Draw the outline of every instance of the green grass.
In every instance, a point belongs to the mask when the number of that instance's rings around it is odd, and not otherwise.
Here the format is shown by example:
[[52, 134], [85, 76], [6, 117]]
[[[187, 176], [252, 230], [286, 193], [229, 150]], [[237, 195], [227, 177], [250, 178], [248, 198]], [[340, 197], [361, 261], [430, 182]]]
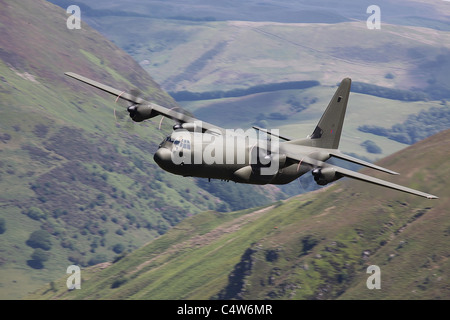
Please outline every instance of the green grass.
[[123, 82], [127, 84], [128, 86], [132, 87], [133, 85], [132, 83], [121, 75], [115, 70], [109, 66], [105, 65], [104, 61], [93, 54], [89, 52], [82, 49], [80, 49], [80, 51], [90, 62], [95, 64], [96, 65], [100, 68], [104, 69], [117, 81]]
[[[1, 12], [2, 26], [0, 72], [1, 76], [0, 87], [1, 132], [0, 151], [0, 203], [2, 215], [6, 222], [6, 232], [0, 235], [0, 274], [0, 296], [4, 298], [20, 298], [31, 290], [60, 277], [71, 263], [85, 266], [98, 257], [111, 261], [118, 255], [112, 250], [116, 244], [122, 244], [125, 251], [135, 250], [166, 231], [178, 220], [216, 207], [230, 199], [220, 199], [197, 186], [194, 179], [172, 175], [160, 169], [153, 161], [153, 153], [167, 132], [171, 121], [166, 121], [162, 131], [158, 130], [158, 120], [128, 126], [127, 122], [114, 119], [114, 109], [123, 111], [124, 106], [114, 103], [115, 98], [65, 76], [66, 71], [76, 72], [123, 90], [138, 88], [151, 100], [170, 108], [176, 104], [131, 57], [83, 23], [82, 29], [69, 31], [63, 22], [67, 19], [65, 11], [44, 1], [27, 1], [22, 3], [12, 3]], [[52, 244], [49, 261], [44, 262], [44, 269], [34, 269], [27, 264], [33, 250], [25, 243], [32, 231], [45, 229], [51, 234]], [[34, 220], [21, 213], [34, 206], [44, 212], [45, 218]], [[248, 187], [258, 193], [261, 201], [270, 201], [263, 191]], [[66, 211], [57, 217], [57, 210]]]
[[[448, 267], [446, 247], [450, 226], [446, 218], [448, 199], [445, 195], [445, 184], [438, 177], [450, 170], [445, 159], [448, 152], [435, 149], [435, 143], [448, 143], [449, 130], [383, 160], [380, 164], [405, 173], [415, 171], [417, 174], [400, 176], [397, 182], [441, 195], [439, 200], [433, 201], [353, 181], [343, 181], [321, 190], [280, 202], [270, 207], [227, 213], [205, 212], [186, 219], [166, 234], [101, 271], [98, 266], [84, 269], [82, 289], [68, 292], [62, 278], [55, 286], [56, 292], [49, 292], [47, 285], [28, 297], [34, 299], [93, 299], [215, 299], [229, 284], [229, 278], [247, 249], [252, 249], [251, 257], [252, 265], [241, 277], [242, 285], [239, 295], [245, 299], [448, 299], [448, 278], [445, 271]], [[367, 267], [374, 264], [381, 268], [381, 290], [370, 290], [366, 288]], [[428, 169], [428, 163], [433, 164], [433, 169]], [[114, 283], [119, 286], [112, 289]]]
[[[46, 2], [28, 1], [21, 3], [12, 2], [2, 13], [2, 60], [0, 64], [1, 129], [11, 137], [6, 143], [0, 142], [1, 161], [0, 172], [1, 208], [7, 230], [1, 235], [0, 296], [6, 299], [23, 297], [29, 291], [48, 283], [34, 298], [182, 298], [205, 299], [215, 297], [228, 283], [228, 277], [248, 248], [259, 248], [254, 255], [257, 262], [246, 282], [244, 298], [316, 298], [322, 285], [334, 285], [343, 277], [347, 280], [331, 293], [333, 297], [353, 279], [335, 269], [350, 261], [357, 264], [358, 253], [370, 245], [378, 251], [380, 241], [389, 241], [391, 233], [382, 228], [385, 214], [397, 229], [415, 214], [415, 210], [397, 219], [394, 213], [403, 206], [393, 203], [395, 211], [386, 209], [379, 217], [376, 211], [364, 216], [370, 227], [348, 212], [336, 189], [331, 188], [316, 194], [325, 195], [329, 202], [317, 201], [309, 196], [278, 204], [274, 208], [253, 216], [252, 210], [226, 214], [210, 212], [200, 213], [217, 206], [219, 199], [196, 186], [192, 179], [177, 177], [160, 171], [153, 162], [151, 151], [164, 136], [149, 122], [136, 125], [131, 133], [124, 123], [116, 124], [113, 116], [114, 98], [98, 92], [63, 76], [65, 71], [77, 72], [120, 89], [139, 88], [154, 101], [168, 107], [175, 106], [175, 102], [126, 54], [83, 23], [81, 31], [70, 31], [65, 27], [66, 13]], [[175, 88], [204, 91], [216, 88], [229, 89], [276, 81], [318, 79], [325, 84], [333, 84], [343, 75], [320, 63], [327, 55], [315, 56], [310, 49], [300, 50], [298, 44], [307, 43], [316, 46], [319, 39], [333, 47], [336, 36], [349, 27], [362, 42], [363, 52], [370, 52], [374, 42], [386, 45], [395, 30], [389, 27], [372, 39], [365, 39], [365, 33], [354, 24], [311, 26], [299, 33], [298, 26], [228, 22], [199, 23], [171, 21], [163, 27], [160, 20], [133, 19], [127, 28], [131, 34], [126, 43], [137, 60], [150, 59], [148, 70], [162, 83], [172, 80], [197, 63], [204, 66], [174, 84]], [[358, 81], [369, 81], [375, 77], [377, 84], [392, 86], [411, 83], [400, 70], [392, 82], [384, 78], [386, 71], [404, 66], [395, 53], [388, 51], [390, 60], [373, 74], [367, 74], [364, 64], [339, 61], [335, 68], [352, 73]], [[118, 258], [112, 249], [118, 242], [133, 253], [101, 271], [106, 264], [82, 269], [82, 291], [67, 292], [65, 271], [69, 264], [87, 265], [88, 260], [102, 254], [110, 261]], [[34, 270], [26, 264], [33, 250], [25, 244], [30, 233], [40, 228], [52, 233], [51, 259], [45, 263], [45, 269]], [[315, 124], [330, 96], [322, 87], [305, 93], [320, 98], [311, 108], [291, 117], [292, 123]], [[411, 185], [420, 186], [430, 183], [438, 192], [446, 173], [435, 157], [431, 171], [414, 176]], [[196, 214], [145, 247], [140, 248], [166, 230], [170, 223], [161, 217], [166, 209], [182, 216]], [[401, 30], [432, 43], [424, 45], [431, 60], [436, 56], [435, 44], [450, 42], [427, 39], [429, 31], [413, 28]], [[374, 100], [376, 107], [392, 120], [410, 115], [409, 105], [394, 105], [402, 112], [393, 114], [384, 100]], [[345, 244], [355, 231], [342, 223], [347, 221], [358, 223], [370, 240], [354, 246]], [[444, 274], [445, 260], [425, 254], [425, 246], [409, 242], [422, 253], [421, 261], [438, 264], [438, 277]], [[261, 112], [285, 111], [285, 95], [274, 96]], [[309, 254], [300, 257], [299, 243], [311, 234], [320, 241]], [[217, 52], [208, 64], [201, 61], [202, 55], [222, 41], [228, 44], [224, 52]], [[36, 221], [21, 213], [31, 206], [37, 206], [47, 214], [47, 218]], [[420, 274], [421, 288], [437, 288], [429, 278], [435, 276], [426, 268], [427, 273]], [[417, 48], [415, 41], [402, 36], [394, 38], [405, 50]], [[328, 241], [339, 241], [345, 243], [334, 256], [327, 251]], [[357, 189], [345, 199], [364, 206]], [[268, 263], [266, 255], [269, 250], [280, 250], [278, 260]], [[109, 16], [112, 33], [124, 26]], [[54, 216], [55, 208], [68, 208], [68, 214], [58, 217]], [[257, 106], [267, 101], [267, 95], [260, 95], [252, 103]], [[401, 146], [384, 144], [374, 141], [390, 152]], [[281, 133], [297, 135], [296, 125]], [[269, 202], [263, 189], [252, 189], [248, 192], [257, 192]], [[363, 57], [351, 47], [350, 53], [360, 61]], [[310, 39], [311, 34], [325, 34], [327, 38]], [[350, 118], [350, 133], [359, 118]], [[38, 125], [47, 127], [46, 134], [38, 133]], [[97, 203], [98, 195], [103, 195], [104, 203]], [[405, 264], [413, 258], [403, 254]], [[243, 123], [243, 119], [235, 119], [234, 124]], [[278, 39], [266, 32], [280, 34]], [[438, 38], [447, 36], [437, 31]], [[152, 37], [143, 41], [141, 35]], [[445, 173], [436, 177], [435, 172]], [[349, 54], [338, 50], [337, 54]]]

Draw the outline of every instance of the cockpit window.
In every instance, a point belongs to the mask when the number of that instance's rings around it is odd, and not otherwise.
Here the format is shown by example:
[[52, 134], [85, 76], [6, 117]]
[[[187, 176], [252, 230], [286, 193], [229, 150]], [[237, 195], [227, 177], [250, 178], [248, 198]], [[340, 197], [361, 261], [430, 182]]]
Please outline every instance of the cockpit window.
[[169, 136], [167, 137], [160, 143], [159, 147], [169, 147], [167, 146], [171, 144], [175, 141]]
[[176, 138], [173, 142], [174, 147], [179, 147], [186, 150], [190, 150], [191, 148], [190, 140], [188, 139], [183, 138], [179, 137], [181, 138]]
[[166, 142], [173, 143], [174, 142], [172, 138], [169, 136], [167, 137], [163, 140], [161, 144], [164, 144]]

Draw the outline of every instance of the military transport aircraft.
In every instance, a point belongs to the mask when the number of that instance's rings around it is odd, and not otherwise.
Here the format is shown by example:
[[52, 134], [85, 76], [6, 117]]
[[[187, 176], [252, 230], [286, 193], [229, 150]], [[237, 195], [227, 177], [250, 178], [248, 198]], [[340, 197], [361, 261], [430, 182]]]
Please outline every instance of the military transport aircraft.
[[[197, 119], [183, 112], [179, 112], [147, 101], [135, 95], [121, 91], [74, 73], [66, 71], [66, 75], [111, 94], [130, 103], [127, 109], [132, 120], [139, 122], [159, 115], [174, 120], [173, 132], [160, 145], [154, 156], [155, 162], [163, 169], [176, 175], [190, 176], [252, 184], [286, 184], [311, 171], [317, 184], [324, 185], [344, 177], [351, 178], [431, 199], [438, 199], [433, 195], [429, 194], [327, 163], [327, 159], [334, 158], [348, 161], [393, 175], [398, 173], [342, 153], [338, 149], [341, 134], [351, 86], [351, 78], [343, 79], [312, 134], [304, 139], [291, 139], [281, 135], [276, 131], [255, 127], [251, 130], [228, 130]], [[260, 133], [255, 135], [250, 133]]]

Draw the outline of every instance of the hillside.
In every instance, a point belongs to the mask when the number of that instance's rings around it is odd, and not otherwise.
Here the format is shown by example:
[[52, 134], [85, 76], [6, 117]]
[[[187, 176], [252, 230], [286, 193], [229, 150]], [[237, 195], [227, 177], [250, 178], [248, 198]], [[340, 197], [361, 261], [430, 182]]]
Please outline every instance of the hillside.
[[[66, 277], [47, 285], [28, 297], [32, 299], [406, 299], [450, 299], [450, 291], [448, 239], [450, 232], [448, 217], [449, 198], [446, 188], [450, 172], [448, 148], [442, 148], [450, 143], [450, 129], [433, 136], [382, 160], [378, 164], [402, 173], [393, 181], [438, 195], [440, 199], [432, 201], [351, 180], [340, 181], [326, 188], [264, 207], [229, 213], [207, 212], [186, 219], [166, 234], [114, 263], [105, 263], [81, 270], [82, 280], [81, 289], [69, 291], [66, 287]], [[370, 290], [365, 286], [369, 276], [366, 272], [369, 265], [378, 265], [381, 271], [381, 290]], [[383, 174], [369, 173], [384, 178]]]
[[[184, 218], [208, 210], [230, 210], [267, 203], [287, 196], [275, 188], [234, 187], [230, 184], [224, 187], [226, 193], [210, 193], [197, 185], [196, 180], [174, 176], [163, 171], [152, 161], [159, 142], [171, 131], [172, 124], [167, 120], [163, 125], [163, 130], [158, 130], [158, 120], [133, 125], [129, 118], [114, 117], [115, 109], [119, 115], [125, 106], [115, 104], [114, 99], [64, 76], [64, 71], [72, 71], [125, 90], [139, 88], [148, 99], [170, 108], [178, 105], [129, 55], [82, 21], [81, 29], [68, 30], [66, 23], [69, 14], [47, 1], [22, 1], [0, 1], [0, 154], [0, 299], [17, 298], [56, 278], [71, 264], [86, 266], [113, 260], [116, 256], [137, 248], [165, 232]], [[246, 201], [242, 201], [242, 194], [252, 194]]]
[[[389, 155], [405, 147], [405, 143], [358, 130], [359, 126], [369, 125], [386, 128], [402, 123], [410, 116], [433, 107], [443, 107], [450, 98], [450, 62], [449, 3], [444, 1], [429, 3], [425, 1], [399, 1], [385, 0], [378, 3], [382, 12], [381, 30], [369, 30], [366, 25], [368, 2], [342, 1], [339, 6], [333, 6], [327, 1], [285, 1], [281, 4], [269, 0], [244, 2], [229, 1], [207, 5], [189, 1], [153, 1], [145, 5], [137, 1], [116, 1], [112, 2], [100, 1], [95, 4], [81, 1], [95, 8], [94, 12], [85, 9], [85, 16], [100, 32], [126, 51], [168, 91], [176, 93], [188, 91], [202, 97], [220, 92], [246, 91], [257, 86], [271, 87], [275, 85], [297, 81], [318, 81], [322, 85], [309, 89], [266, 92], [239, 97], [180, 102], [182, 106], [206, 121], [230, 128], [246, 128], [251, 124], [266, 127], [278, 128], [288, 136], [303, 137], [310, 134], [329, 100], [337, 83], [344, 77], [352, 77], [352, 94], [342, 142], [342, 150], [373, 160]], [[367, 153], [361, 143], [368, 140], [373, 141], [381, 150], [380, 154]], [[411, 94], [422, 98], [411, 102]], [[141, 15], [132, 15], [137, 9]], [[216, 17], [208, 20], [201, 17]]]
[[[249, 0], [244, 2], [232, 0], [217, 2], [213, 5], [207, 0], [154, 0], [149, 3], [144, 3], [139, 0], [99, 0], [94, 3], [88, 0], [77, 0], [88, 15], [98, 17], [106, 16], [127, 17], [146, 17], [198, 22], [228, 20], [255, 21], [267, 21], [287, 23], [337, 23], [352, 20], [367, 20], [366, 8], [374, 3], [369, 0], [361, 0], [357, 2], [350, 0], [342, 0], [338, 6], [327, 0], [320, 0], [312, 2], [308, 0], [285, 0], [281, 2], [274, 0]], [[441, 30], [449, 30], [447, 5], [442, 1], [412, 0], [380, 0], [376, 3], [382, 10], [383, 19], [389, 23], [405, 25], [420, 25]], [[68, 0], [52, 0], [51, 2], [59, 4], [65, 8], [72, 3]]]
[[[100, 31], [135, 58], [167, 91], [196, 91], [227, 90], [263, 84], [291, 81], [314, 80], [327, 85], [334, 84], [342, 78], [350, 75], [356, 81], [399, 89], [430, 89], [434, 87], [444, 91], [448, 88], [448, 74], [449, 31], [447, 22], [447, 29], [433, 29], [418, 23], [405, 26], [386, 19], [388, 9], [383, 10], [381, 29], [371, 30], [367, 29], [365, 8], [358, 3], [358, 10], [362, 10], [361, 19], [337, 23], [310, 23], [299, 21], [295, 23], [285, 23], [257, 19], [258, 13], [250, 14], [243, 21], [237, 18], [224, 21], [196, 21], [169, 19], [158, 17], [132, 17], [111, 15], [86, 16]], [[429, 20], [450, 13], [449, 5], [443, 2], [430, 5], [428, 15]], [[419, 12], [424, 7], [416, 2], [406, 1], [398, 5], [397, 11], [413, 10]], [[351, 4], [347, 3], [341, 10], [350, 10]], [[155, 7], [149, 4], [147, 10], [151, 10]], [[266, 7], [263, 11], [272, 11]], [[128, 1], [122, 4], [128, 6]]]

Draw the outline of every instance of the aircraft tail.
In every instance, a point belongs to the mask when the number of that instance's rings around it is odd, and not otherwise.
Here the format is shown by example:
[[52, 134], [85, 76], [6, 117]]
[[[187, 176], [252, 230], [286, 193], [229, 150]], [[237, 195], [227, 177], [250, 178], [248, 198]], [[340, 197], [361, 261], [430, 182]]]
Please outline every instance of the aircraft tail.
[[315, 147], [331, 149], [338, 149], [346, 110], [351, 86], [351, 78], [344, 78], [335, 93], [329, 104], [312, 134], [307, 138], [290, 142], [294, 144], [307, 145]]

